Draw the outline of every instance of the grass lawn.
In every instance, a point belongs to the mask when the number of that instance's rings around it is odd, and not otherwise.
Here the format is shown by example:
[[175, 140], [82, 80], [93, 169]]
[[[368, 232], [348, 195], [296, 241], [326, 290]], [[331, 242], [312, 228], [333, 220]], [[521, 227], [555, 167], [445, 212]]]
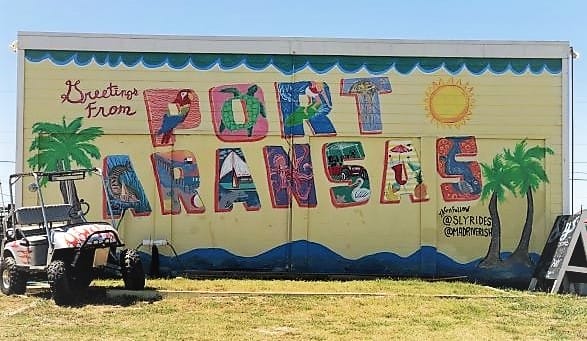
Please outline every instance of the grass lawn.
[[137, 298], [130, 296], [112, 296], [113, 289], [122, 289], [121, 281], [100, 280], [95, 282], [76, 307], [57, 307], [50, 298], [47, 290], [30, 291], [24, 296], [0, 296], [3, 319], [0, 329], [0, 339], [55, 340], [272, 340], [380, 340], [401, 339], [423, 340], [428, 339], [443, 340], [564, 339], [587, 340], [587, 298], [567, 295], [551, 295], [510, 290], [504, 291], [468, 283], [454, 282], [428, 282], [415, 280], [311, 281], [230, 279], [208, 280], [191, 280], [178, 278], [170, 280], [148, 280], [147, 287], [162, 294], [160, 299]]

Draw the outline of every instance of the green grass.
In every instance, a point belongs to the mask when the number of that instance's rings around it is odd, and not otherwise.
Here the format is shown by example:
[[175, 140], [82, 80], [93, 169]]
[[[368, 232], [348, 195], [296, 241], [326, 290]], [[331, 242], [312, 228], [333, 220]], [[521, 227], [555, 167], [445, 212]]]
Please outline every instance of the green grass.
[[[0, 339], [91, 340], [166, 340], [385, 340], [398, 339], [473, 340], [531, 339], [545, 340], [560, 339], [587, 340], [587, 298], [565, 295], [551, 295], [510, 290], [504, 291], [468, 283], [452, 282], [428, 282], [415, 280], [313, 281], [227, 279], [217, 280], [191, 280], [178, 278], [170, 280], [148, 280], [147, 287], [164, 293], [161, 299], [149, 300], [126, 296], [114, 298], [106, 293], [121, 287], [121, 281], [100, 280], [95, 282], [77, 307], [57, 307], [45, 291], [19, 296], [0, 296], [3, 320], [0, 329]], [[173, 291], [194, 291], [190, 294], [178, 294]]]

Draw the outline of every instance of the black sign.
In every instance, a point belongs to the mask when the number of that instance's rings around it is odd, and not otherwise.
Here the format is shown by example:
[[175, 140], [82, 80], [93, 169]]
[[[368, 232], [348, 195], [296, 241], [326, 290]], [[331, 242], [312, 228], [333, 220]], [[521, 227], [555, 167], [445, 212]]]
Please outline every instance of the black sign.
[[562, 286], [563, 291], [580, 293], [581, 289], [577, 290], [576, 283], [587, 283], [587, 210], [572, 216], [558, 216], [543, 251], [540, 261], [535, 270], [534, 275], [530, 284], [529, 290], [539, 289], [553, 293], [558, 293]]
[[569, 247], [574, 247], [574, 245], [571, 246], [571, 241], [575, 231], [580, 222], [579, 221], [582, 214], [576, 214], [567, 220], [564, 229], [560, 233], [556, 249], [553, 255], [547, 272], [545, 277], [548, 279], [554, 280], [558, 278], [562, 267], [564, 264], [564, 259], [568, 252], [572, 252], [574, 250], [569, 250]]
[[545, 245], [543, 249], [538, 263], [534, 271], [533, 277], [529, 290], [536, 290], [549, 291], [553, 281], [551, 280], [547, 280], [546, 275], [551, 264], [557, 248], [561, 234], [564, 231], [567, 224], [571, 220], [572, 215], [559, 215], [555, 220]]

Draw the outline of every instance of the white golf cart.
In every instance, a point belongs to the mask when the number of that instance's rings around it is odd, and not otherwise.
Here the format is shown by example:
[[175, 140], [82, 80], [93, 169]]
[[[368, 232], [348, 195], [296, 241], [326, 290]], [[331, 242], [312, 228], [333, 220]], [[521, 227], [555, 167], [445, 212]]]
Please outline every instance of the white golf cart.
[[[114, 222], [87, 221], [86, 217], [91, 205], [82, 199], [78, 200], [75, 182], [87, 179], [91, 174], [101, 181], [102, 190], [106, 190], [101, 170], [95, 168], [56, 172], [36, 172], [13, 174], [9, 179], [11, 201], [2, 221], [2, 232], [0, 264], [0, 290], [7, 295], [25, 293], [27, 281], [43, 279], [48, 280], [53, 298], [58, 305], [73, 304], [82, 292], [88, 287], [99, 268], [108, 266], [117, 268], [121, 274], [126, 288], [132, 290], [142, 290], [145, 285], [145, 276], [138, 252], [133, 249], [124, 249]], [[36, 194], [36, 206], [15, 207], [15, 187], [19, 185]], [[59, 197], [54, 194], [61, 192], [66, 204], [50, 204], [46, 202], [43, 193], [48, 197]], [[111, 213], [111, 205], [107, 200], [106, 209]]]

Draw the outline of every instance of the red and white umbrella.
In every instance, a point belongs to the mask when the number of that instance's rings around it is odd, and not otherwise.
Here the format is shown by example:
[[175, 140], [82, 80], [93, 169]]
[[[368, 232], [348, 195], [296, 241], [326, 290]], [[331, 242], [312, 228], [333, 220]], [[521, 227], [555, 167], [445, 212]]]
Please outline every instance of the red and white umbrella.
[[406, 153], [412, 151], [412, 149], [407, 146], [403, 144], [399, 144], [390, 149], [392, 152], [400, 154], [398, 156], [398, 161], [401, 161], [401, 155], [402, 153]]

